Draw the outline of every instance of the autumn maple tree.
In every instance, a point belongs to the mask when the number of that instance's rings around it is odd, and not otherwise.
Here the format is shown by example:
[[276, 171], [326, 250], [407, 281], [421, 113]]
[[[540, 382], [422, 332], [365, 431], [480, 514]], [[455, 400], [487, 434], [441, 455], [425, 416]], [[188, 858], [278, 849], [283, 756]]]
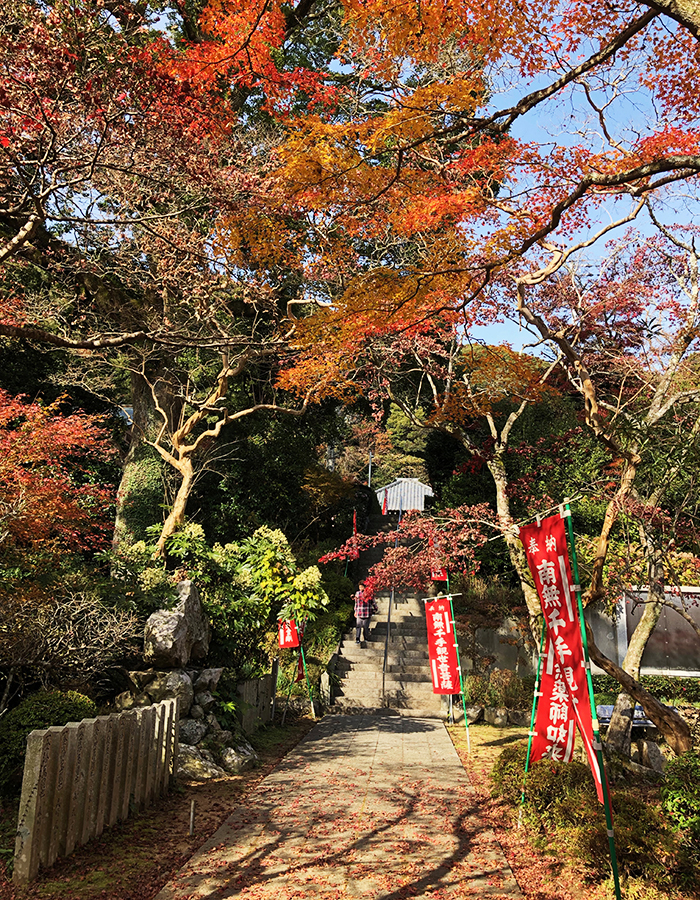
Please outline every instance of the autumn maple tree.
[[60, 403], [46, 406], [0, 392], [0, 569], [2, 573], [0, 635], [0, 670], [4, 678], [0, 712], [6, 707], [13, 684], [30, 673], [39, 678], [61, 668], [88, 677], [96, 658], [102, 663], [134, 633], [133, 613], [111, 612], [80, 589], [72, 590], [68, 584], [72, 558], [90, 558], [110, 545], [114, 491], [99, 482], [99, 466], [115, 455], [111, 436], [102, 421], [82, 413], [61, 414]]

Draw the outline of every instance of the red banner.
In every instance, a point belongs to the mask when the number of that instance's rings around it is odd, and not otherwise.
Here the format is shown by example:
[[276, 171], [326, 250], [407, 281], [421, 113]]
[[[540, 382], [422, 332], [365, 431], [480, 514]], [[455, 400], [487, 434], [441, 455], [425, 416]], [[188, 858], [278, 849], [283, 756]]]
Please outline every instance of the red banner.
[[457, 659], [455, 634], [451, 618], [451, 610], [449, 598], [439, 598], [426, 604], [426, 613], [429, 655], [433, 684], [433, 693], [442, 694], [457, 694], [461, 691]]
[[291, 648], [299, 646], [299, 636], [297, 630], [296, 624], [294, 620], [278, 621], [278, 635], [280, 648]]
[[382, 515], [386, 515], [387, 513], [388, 496], [388, 492], [385, 488], [383, 499], [382, 510]]
[[428, 541], [432, 559], [431, 564], [431, 580], [436, 581], [447, 581], [448, 576], [445, 568], [440, 566], [435, 558], [434, 541], [432, 537]]
[[304, 666], [302, 654], [300, 649], [298, 659], [297, 674], [294, 682], [299, 682], [304, 680]]
[[531, 755], [533, 761], [546, 756], [554, 759], [569, 760], [573, 749], [573, 721], [577, 725], [591, 766], [599, 799], [603, 803], [601, 775], [593, 743], [592, 721], [576, 596], [570, 569], [564, 519], [556, 515], [520, 529], [520, 534], [538, 593], [547, 628], [544, 662]]

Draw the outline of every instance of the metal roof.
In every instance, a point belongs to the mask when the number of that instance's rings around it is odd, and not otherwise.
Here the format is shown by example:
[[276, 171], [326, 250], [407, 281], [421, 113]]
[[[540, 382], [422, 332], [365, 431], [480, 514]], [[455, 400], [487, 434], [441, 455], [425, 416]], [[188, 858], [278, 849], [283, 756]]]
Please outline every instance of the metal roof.
[[416, 478], [399, 478], [391, 483], [375, 490], [380, 507], [383, 508], [385, 495], [387, 500], [386, 507], [388, 511], [400, 511], [415, 510], [424, 511], [425, 505], [425, 498], [434, 496], [432, 488], [422, 483]]

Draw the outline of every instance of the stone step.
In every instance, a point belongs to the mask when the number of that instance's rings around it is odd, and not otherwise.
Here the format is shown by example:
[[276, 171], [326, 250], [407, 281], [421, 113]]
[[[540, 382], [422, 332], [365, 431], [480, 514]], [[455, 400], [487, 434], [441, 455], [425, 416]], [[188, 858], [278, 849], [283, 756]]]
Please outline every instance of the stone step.
[[[338, 675], [343, 675], [347, 672], [372, 672], [381, 671], [383, 662], [383, 657], [379, 658], [371, 657], [369, 660], [365, 657], [356, 661], [348, 659], [347, 657], [341, 656], [338, 660], [335, 669]], [[404, 663], [404, 661], [394, 657], [394, 662], [387, 662], [386, 672], [426, 672], [430, 671], [430, 665], [427, 658], [420, 663], [412, 656], [413, 664]]]
[[353, 670], [346, 673], [342, 682], [343, 685], [352, 684], [388, 684], [415, 684], [432, 683], [432, 679], [428, 670], [416, 673], [389, 672], [383, 673], [380, 671], [361, 671]]
[[[381, 668], [384, 656], [384, 647], [375, 648], [370, 645], [361, 647], [353, 643], [348, 646], [344, 645], [341, 649], [341, 655], [338, 660], [343, 659], [353, 662], [360, 662], [369, 663], [374, 659]], [[423, 660], [428, 660], [428, 650], [405, 648], [399, 651], [394, 647], [390, 647], [386, 662], [391, 665], [418, 664]]]
[[442, 706], [439, 700], [435, 702], [421, 701], [394, 695], [387, 691], [386, 697], [379, 693], [360, 697], [344, 696], [337, 696], [334, 702], [337, 707], [379, 708], [386, 707], [405, 710], [406, 714], [420, 716], [425, 711], [430, 711], [433, 715], [442, 713]]
[[384, 705], [374, 706], [354, 704], [350, 701], [346, 702], [341, 697], [331, 708], [332, 714], [353, 715], [368, 715], [421, 718], [443, 719], [447, 718], [447, 712], [436, 707], [428, 708], [414, 707], [402, 708], [383, 706]]
[[380, 684], [341, 684], [335, 696], [362, 698], [374, 698], [381, 695], [394, 699], [399, 698], [406, 701], [418, 701], [419, 705], [430, 705], [435, 702], [432, 698], [441, 696], [432, 694], [432, 685], [427, 683], [423, 684], [404, 684], [400, 686], [387, 684], [383, 692]]
[[371, 629], [374, 634], [385, 636], [389, 630], [392, 635], [397, 634], [410, 636], [415, 635], [420, 635], [427, 638], [427, 630], [426, 623], [415, 620], [408, 622], [396, 622], [392, 620], [391, 625], [387, 622], [373, 622]]

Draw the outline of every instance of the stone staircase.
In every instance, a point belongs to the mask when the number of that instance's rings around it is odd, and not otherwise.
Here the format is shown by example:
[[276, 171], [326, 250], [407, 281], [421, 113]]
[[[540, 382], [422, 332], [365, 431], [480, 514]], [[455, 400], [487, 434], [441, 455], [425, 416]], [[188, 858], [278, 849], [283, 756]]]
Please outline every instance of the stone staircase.
[[397, 597], [392, 606], [386, 673], [383, 667], [390, 597], [376, 597], [380, 612], [372, 618], [370, 640], [360, 646], [356, 645], [354, 628], [344, 636], [335, 670], [341, 681], [335, 692], [334, 709], [338, 712], [365, 712], [391, 709], [401, 715], [421, 717], [440, 717], [444, 716], [441, 696], [433, 694], [429, 663], [424, 603], [414, 597]]

